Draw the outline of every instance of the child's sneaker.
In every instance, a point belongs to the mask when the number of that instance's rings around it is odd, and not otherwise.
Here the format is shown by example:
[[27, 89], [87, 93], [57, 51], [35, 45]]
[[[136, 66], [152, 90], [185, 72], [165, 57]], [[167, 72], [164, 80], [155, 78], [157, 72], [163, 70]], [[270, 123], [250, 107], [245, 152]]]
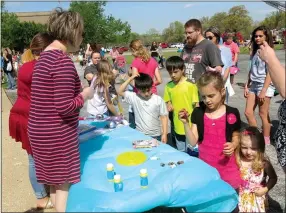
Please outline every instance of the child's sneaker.
[[266, 145], [270, 145], [271, 144], [270, 137], [268, 137], [264, 136], [265, 143]]

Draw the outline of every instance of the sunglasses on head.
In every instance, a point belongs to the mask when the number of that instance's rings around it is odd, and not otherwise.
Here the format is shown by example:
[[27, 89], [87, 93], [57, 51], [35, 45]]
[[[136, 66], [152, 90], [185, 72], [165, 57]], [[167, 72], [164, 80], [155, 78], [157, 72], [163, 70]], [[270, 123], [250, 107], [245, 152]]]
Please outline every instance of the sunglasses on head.
[[215, 37], [213, 36], [206, 36], [206, 39], [211, 40]]
[[255, 35], [255, 38], [259, 38], [257, 37], [261, 38], [264, 36], [262, 35]]

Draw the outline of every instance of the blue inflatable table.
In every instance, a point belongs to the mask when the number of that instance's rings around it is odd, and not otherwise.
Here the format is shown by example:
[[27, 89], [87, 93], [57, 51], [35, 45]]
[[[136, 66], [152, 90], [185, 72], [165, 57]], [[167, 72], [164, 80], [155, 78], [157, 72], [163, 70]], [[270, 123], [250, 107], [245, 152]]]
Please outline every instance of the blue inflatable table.
[[[137, 131], [125, 126], [124, 126], [102, 135], [97, 136], [87, 141], [80, 143], [81, 181], [71, 186], [67, 204], [67, 212], [141, 212], [149, 210], [159, 206], [174, 207], [186, 207], [189, 212], [231, 212], [237, 204], [238, 198], [236, 193], [230, 185], [221, 180], [217, 170], [198, 159], [176, 150], [168, 145], [162, 144], [158, 147], [150, 149], [139, 149], [148, 156], [148, 160], [142, 164], [137, 166], [120, 166], [116, 161], [116, 157], [120, 154], [127, 151], [133, 151], [132, 140], [151, 139]], [[106, 167], [107, 163], [113, 163], [114, 167], [116, 173], [121, 175], [124, 186], [123, 192], [114, 192], [114, 188], [113, 183], [108, 181], [106, 175]], [[140, 188], [140, 178], [139, 174], [141, 168], [146, 168], [148, 172], [149, 187], [145, 189]], [[177, 162], [184, 161], [184, 163], [174, 168], [167, 166], [168, 162]], [[159, 160], [149, 160], [151, 156], [156, 156], [160, 158]], [[165, 163], [164, 168], [159, 164]]]

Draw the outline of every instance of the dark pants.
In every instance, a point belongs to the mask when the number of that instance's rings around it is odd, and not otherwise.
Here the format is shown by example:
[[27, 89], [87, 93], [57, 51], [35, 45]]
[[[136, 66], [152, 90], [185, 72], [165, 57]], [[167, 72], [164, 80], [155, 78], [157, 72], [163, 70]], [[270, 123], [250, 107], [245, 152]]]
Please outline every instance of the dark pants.
[[157, 63], [161, 64], [161, 67], [164, 67], [163, 58], [163, 56], [162, 56], [160, 57], [159, 58], [159, 62]]
[[134, 129], [136, 128], [135, 119], [135, 117], [134, 112], [129, 112], [129, 126]]
[[171, 145], [174, 147], [176, 147], [175, 143], [176, 144], [175, 134], [174, 127], [173, 116], [173, 112], [169, 112], [169, 117], [171, 128], [171, 134], [170, 132], [171, 136]]

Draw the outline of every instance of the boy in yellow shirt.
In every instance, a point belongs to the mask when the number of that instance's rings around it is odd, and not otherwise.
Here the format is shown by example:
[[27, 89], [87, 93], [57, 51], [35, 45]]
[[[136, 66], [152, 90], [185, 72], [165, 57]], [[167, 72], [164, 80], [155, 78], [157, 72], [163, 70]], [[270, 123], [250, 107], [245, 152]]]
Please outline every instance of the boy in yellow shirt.
[[168, 111], [172, 112], [173, 116], [174, 132], [176, 144], [178, 150], [185, 152], [187, 151], [186, 139], [185, 135], [184, 126], [182, 122], [180, 122], [178, 115], [179, 111], [184, 108], [191, 114], [195, 106], [199, 101], [198, 91], [197, 86], [185, 77], [185, 70], [184, 63], [183, 59], [178, 56], [173, 56], [168, 58], [166, 62], [166, 68], [169, 73], [171, 80], [165, 87], [164, 96], [164, 101], [166, 102]]

